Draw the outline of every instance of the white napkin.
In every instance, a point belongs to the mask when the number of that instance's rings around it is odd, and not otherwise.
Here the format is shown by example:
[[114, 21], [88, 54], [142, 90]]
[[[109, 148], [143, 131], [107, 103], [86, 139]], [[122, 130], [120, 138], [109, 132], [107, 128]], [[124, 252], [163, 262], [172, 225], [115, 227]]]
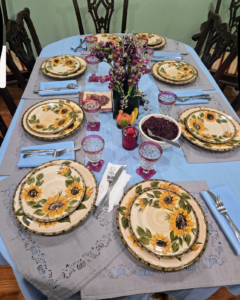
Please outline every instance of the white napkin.
[[[131, 176], [127, 174], [125, 170], [124, 170], [115, 184], [110, 193], [109, 204], [109, 208], [108, 213], [112, 210], [114, 206], [118, 204], [121, 198], [124, 193], [124, 187], [128, 184], [126, 183], [130, 180]], [[107, 180], [107, 176], [108, 172], [112, 166], [115, 167], [115, 174], [121, 166], [122, 165], [116, 165], [109, 163], [108, 163], [107, 167], [101, 180], [99, 187], [99, 191], [98, 196], [96, 202], [96, 206], [98, 206], [100, 202], [107, 192], [109, 185], [108, 181]]]

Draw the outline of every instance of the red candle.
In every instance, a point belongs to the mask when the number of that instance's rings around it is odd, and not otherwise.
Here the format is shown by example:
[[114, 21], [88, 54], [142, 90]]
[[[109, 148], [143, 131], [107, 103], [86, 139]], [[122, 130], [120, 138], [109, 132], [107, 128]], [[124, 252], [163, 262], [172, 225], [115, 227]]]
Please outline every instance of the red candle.
[[122, 140], [123, 148], [127, 150], [132, 150], [136, 147], [138, 136], [138, 131], [135, 127], [131, 126], [126, 126], [122, 131]]

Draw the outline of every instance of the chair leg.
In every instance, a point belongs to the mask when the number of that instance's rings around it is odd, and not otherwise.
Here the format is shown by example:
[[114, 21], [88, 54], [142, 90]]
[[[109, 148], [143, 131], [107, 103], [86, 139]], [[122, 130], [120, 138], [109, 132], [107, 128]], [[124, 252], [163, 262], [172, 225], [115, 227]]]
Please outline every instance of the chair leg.
[[6, 134], [8, 129], [6, 125], [1, 116], [0, 114], [0, 131], [2, 134], [4, 138]]
[[238, 110], [240, 107], [240, 93], [238, 93], [238, 94], [234, 100], [231, 105], [232, 105], [232, 106], [235, 111], [239, 111]]
[[7, 88], [3, 88], [1, 89], [0, 90], [0, 95], [3, 99], [6, 105], [12, 116], [13, 116], [17, 108], [17, 107], [14, 101]]

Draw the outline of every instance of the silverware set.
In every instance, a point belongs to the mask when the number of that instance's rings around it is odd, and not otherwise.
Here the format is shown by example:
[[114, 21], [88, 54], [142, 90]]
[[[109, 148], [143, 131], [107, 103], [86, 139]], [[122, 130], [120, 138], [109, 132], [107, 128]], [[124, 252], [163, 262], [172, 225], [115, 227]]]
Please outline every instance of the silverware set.
[[183, 58], [182, 57], [178, 57], [166, 56], [159, 56], [153, 55], [153, 59], [154, 58], [161, 60], [161, 59], [168, 60], [182, 60]]
[[77, 51], [80, 47], [81, 49], [83, 44], [85, 41], [85, 37], [84, 39], [80, 38], [80, 42], [79, 46], [77, 46], [74, 50], [74, 52], [78, 52]]
[[207, 190], [207, 192], [213, 200], [217, 209], [218, 212], [226, 218], [234, 233], [239, 243], [240, 243], [240, 232], [237, 227], [228, 214], [226, 207], [225, 207], [221, 198], [219, 195], [215, 196], [211, 191]]
[[74, 89], [78, 89], [79, 87], [79, 85], [77, 84], [72, 83], [70, 84], [69, 84], [65, 87], [59, 87], [47, 88], [44, 90], [34, 90], [33, 93], [38, 94], [39, 92], [50, 91], [56, 91], [65, 90]]
[[44, 156], [48, 155], [49, 156], [58, 157], [69, 151], [73, 151], [80, 150], [81, 148], [81, 146], [79, 146], [74, 148], [58, 149], [44, 149], [28, 150], [24, 150], [20, 152], [23, 153], [24, 153], [23, 158], [26, 158], [34, 156]]
[[202, 95], [198, 95], [188, 96], [184, 96], [178, 97], [178, 100], [182, 102], [185, 102], [191, 100], [206, 100], [210, 101], [211, 99], [210, 94], [204, 94]]

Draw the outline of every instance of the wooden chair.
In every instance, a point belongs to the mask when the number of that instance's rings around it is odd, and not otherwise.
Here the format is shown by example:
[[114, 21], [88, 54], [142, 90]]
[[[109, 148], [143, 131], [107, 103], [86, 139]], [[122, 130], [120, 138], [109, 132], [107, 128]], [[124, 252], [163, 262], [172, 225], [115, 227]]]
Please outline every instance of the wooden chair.
[[[112, 14], [114, 10], [114, 0], [87, 0], [88, 6], [88, 10], [91, 15], [93, 19], [96, 30], [96, 33], [101, 33], [102, 29], [103, 29], [105, 33], [109, 33], [110, 22], [111, 20]], [[75, 10], [78, 22], [79, 29], [80, 35], [84, 34], [83, 24], [82, 23], [80, 11], [77, 0], [73, 0], [73, 3]], [[128, 5], [128, 0], [123, 0], [123, 5], [122, 26], [121, 31], [123, 34], [126, 30], [127, 17]], [[104, 17], [98, 15], [98, 9], [101, 4], [103, 5], [106, 10], [106, 13]]]
[[3, 140], [7, 132], [7, 128], [8, 129], [4, 121], [3, 120], [1, 114], [0, 117], [0, 134], [1, 132], [0, 139], [0, 147], [1, 147]]
[[231, 104], [235, 111], [238, 111], [240, 107], [240, 93], [238, 93], [238, 94], [232, 103], [233, 104]]
[[17, 107], [14, 101], [7, 88], [0, 88], [0, 95], [3, 99], [4, 103], [5, 103], [12, 116], [14, 115]]

